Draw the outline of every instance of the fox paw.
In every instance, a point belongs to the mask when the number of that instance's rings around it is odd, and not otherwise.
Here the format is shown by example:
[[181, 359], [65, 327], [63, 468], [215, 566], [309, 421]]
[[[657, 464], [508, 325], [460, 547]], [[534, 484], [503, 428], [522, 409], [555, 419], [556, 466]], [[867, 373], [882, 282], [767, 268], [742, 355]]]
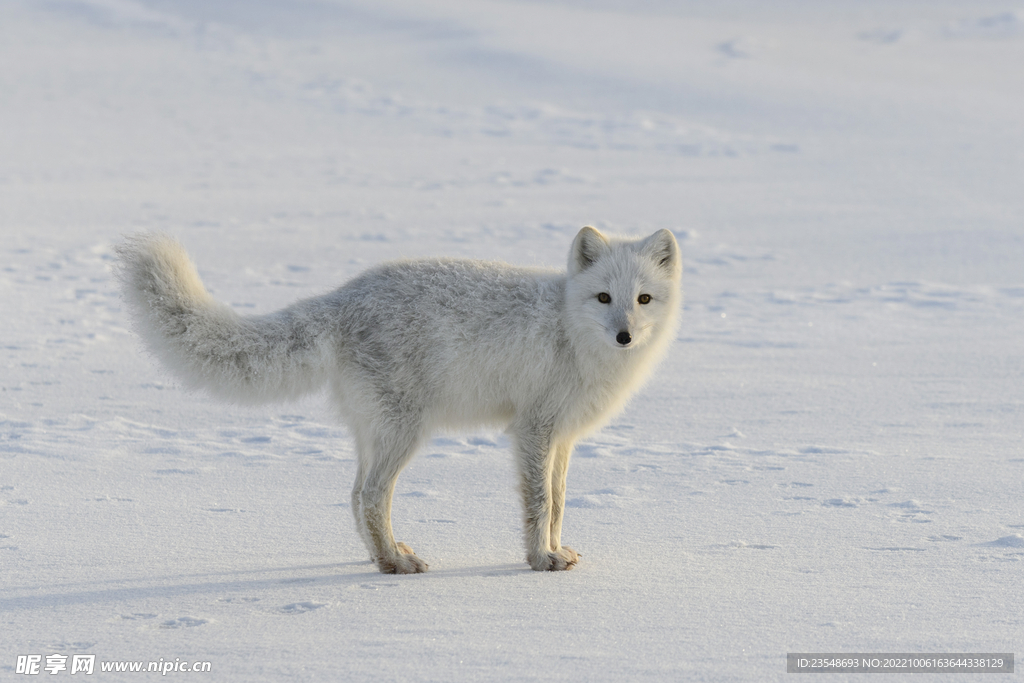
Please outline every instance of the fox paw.
[[428, 564], [418, 557], [410, 547], [403, 543], [398, 543], [399, 554], [390, 558], [380, 558], [377, 563], [381, 573], [390, 574], [410, 574], [427, 572]]
[[558, 550], [528, 556], [528, 561], [532, 569], [536, 571], [553, 571], [570, 570], [577, 564], [581, 556], [571, 548], [567, 546], [563, 546]]

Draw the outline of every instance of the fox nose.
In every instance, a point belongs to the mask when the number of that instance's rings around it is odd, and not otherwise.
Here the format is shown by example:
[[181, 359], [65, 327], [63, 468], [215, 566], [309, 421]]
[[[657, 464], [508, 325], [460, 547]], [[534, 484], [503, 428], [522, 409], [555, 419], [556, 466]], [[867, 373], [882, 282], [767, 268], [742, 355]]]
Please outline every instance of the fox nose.
[[620, 345], [625, 346], [631, 342], [632, 338], [629, 332], [625, 330], [618, 332], [616, 340]]

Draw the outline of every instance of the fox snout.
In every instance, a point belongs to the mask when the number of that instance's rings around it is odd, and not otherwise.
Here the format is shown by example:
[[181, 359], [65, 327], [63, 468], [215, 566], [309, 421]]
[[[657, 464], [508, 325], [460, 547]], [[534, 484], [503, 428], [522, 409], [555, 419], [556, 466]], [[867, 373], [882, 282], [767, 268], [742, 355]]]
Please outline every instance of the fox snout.
[[621, 330], [616, 337], [616, 342], [620, 345], [624, 347], [629, 345], [632, 340], [632, 336], [628, 330]]

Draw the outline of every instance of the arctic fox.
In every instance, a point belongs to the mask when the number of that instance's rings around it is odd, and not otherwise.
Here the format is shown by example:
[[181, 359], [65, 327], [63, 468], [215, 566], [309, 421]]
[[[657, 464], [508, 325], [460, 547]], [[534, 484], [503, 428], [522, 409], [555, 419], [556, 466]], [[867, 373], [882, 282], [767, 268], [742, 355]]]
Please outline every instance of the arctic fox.
[[326, 387], [355, 439], [359, 463], [350, 501], [357, 528], [381, 573], [423, 573], [429, 566], [406, 545], [394, 540], [391, 523], [392, 497], [398, 475], [434, 430], [485, 425], [505, 427], [514, 445], [524, 509], [527, 561], [534, 570], [570, 570], [579, 560], [578, 552], [560, 543], [567, 470], [574, 442], [620, 409], [672, 342], [681, 299], [681, 255], [673, 233], [663, 229], [644, 239], [610, 239], [588, 225], [576, 235], [568, 257], [568, 272], [511, 266], [501, 263], [454, 259], [403, 260], [377, 265], [331, 293], [303, 300], [273, 314], [242, 317], [210, 296], [185, 250], [172, 238], [157, 234], [132, 235], [117, 247], [117, 272], [128, 311], [146, 347], [188, 387], [236, 402], [265, 402], [291, 398]]

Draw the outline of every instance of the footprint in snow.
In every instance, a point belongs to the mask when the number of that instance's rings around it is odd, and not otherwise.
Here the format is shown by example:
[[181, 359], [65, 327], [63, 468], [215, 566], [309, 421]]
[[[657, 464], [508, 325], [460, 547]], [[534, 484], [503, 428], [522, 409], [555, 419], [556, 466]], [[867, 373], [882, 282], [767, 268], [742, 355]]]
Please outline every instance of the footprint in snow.
[[75, 651], [79, 652], [86, 651], [92, 648], [96, 645], [96, 641], [55, 641], [50, 643], [48, 649], [54, 652], [69, 651]]
[[631, 501], [634, 491], [626, 487], [618, 487], [620, 488], [595, 490], [587, 494], [569, 499], [565, 503], [565, 507], [570, 508], [622, 508]]
[[951, 39], [999, 39], [1018, 38], [1024, 36], [1024, 11], [1019, 10], [1015, 11], [1009, 11], [994, 15], [952, 22], [946, 25], [943, 30], [943, 37]]
[[896, 508], [902, 510], [899, 521], [918, 523], [930, 523], [933, 521], [925, 516], [934, 514], [934, 511], [924, 509], [918, 501], [914, 500], [909, 500], [902, 502], [889, 504], [889, 507]]
[[734, 549], [768, 550], [777, 549], [779, 546], [767, 544], [750, 544], [741, 540], [733, 541], [723, 547]]
[[198, 627], [209, 623], [208, 620], [186, 616], [165, 621], [160, 624], [160, 629], [177, 629]]
[[292, 603], [279, 608], [278, 612], [282, 614], [301, 614], [313, 611], [319, 609], [328, 605], [328, 603], [307, 602]]
[[418, 491], [412, 491], [399, 494], [399, 496], [403, 497], [420, 498], [434, 498], [439, 496], [439, 493], [437, 491], [429, 490], [425, 490], [421, 491], [417, 490]]
[[858, 38], [864, 41], [881, 45], [892, 44], [904, 38], [908, 33], [903, 29], [891, 29], [879, 28], [858, 34]]
[[860, 499], [850, 498], [835, 498], [827, 500], [822, 503], [823, 506], [831, 507], [854, 508], [858, 508]]
[[993, 541], [979, 544], [980, 546], [989, 547], [1014, 548], [1024, 548], [1024, 537], [1020, 534], [1015, 534], [1003, 537], [1002, 537]]

